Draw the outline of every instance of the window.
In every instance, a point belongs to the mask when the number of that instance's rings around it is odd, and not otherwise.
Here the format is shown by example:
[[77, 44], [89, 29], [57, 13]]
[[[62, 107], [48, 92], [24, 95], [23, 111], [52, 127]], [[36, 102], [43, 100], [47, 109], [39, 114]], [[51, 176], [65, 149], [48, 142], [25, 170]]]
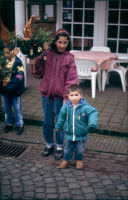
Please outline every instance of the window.
[[107, 45], [109, 48], [110, 46], [111, 52], [122, 53], [127, 53], [128, 51], [128, 1], [112, 1], [108, 2], [108, 15], [107, 32]]
[[72, 50], [91, 50], [89, 49], [93, 46], [94, 34], [94, 23], [95, 5], [95, 1], [63, 1], [62, 6], [62, 27], [68, 31], [71, 36], [71, 38], [73, 46]]

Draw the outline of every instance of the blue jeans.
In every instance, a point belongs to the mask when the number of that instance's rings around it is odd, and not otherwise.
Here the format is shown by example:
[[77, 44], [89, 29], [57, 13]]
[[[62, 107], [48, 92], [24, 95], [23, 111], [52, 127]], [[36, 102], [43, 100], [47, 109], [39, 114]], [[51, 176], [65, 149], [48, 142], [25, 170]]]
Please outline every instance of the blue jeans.
[[10, 95], [6, 94], [4, 94], [4, 104], [5, 116], [5, 120], [6, 124], [12, 124], [13, 122], [12, 109], [12, 105], [14, 109], [15, 122], [17, 126], [19, 126], [24, 124], [23, 120], [23, 116], [21, 104], [21, 97], [15, 97], [15, 98]]
[[64, 160], [67, 161], [71, 161], [72, 159], [73, 153], [75, 148], [75, 155], [74, 159], [77, 160], [78, 160], [82, 161], [83, 159], [85, 146], [86, 140], [82, 141], [70, 141], [66, 140], [66, 145], [64, 149]]
[[[54, 114], [56, 118], [56, 122], [57, 121], [59, 117], [59, 113], [61, 108], [63, 105], [63, 99], [56, 99], [50, 98], [48, 99], [43, 96], [42, 97], [42, 106], [44, 114], [44, 121], [42, 131], [43, 129], [43, 135], [46, 142], [46, 146], [52, 147], [54, 143], [53, 138], [53, 130]], [[64, 130], [60, 130], [62, 131], [57, 131], [55, 132], [55, 136], [56, 146], [60, 148], [64, 147], [63, 146], [64, 136]]]

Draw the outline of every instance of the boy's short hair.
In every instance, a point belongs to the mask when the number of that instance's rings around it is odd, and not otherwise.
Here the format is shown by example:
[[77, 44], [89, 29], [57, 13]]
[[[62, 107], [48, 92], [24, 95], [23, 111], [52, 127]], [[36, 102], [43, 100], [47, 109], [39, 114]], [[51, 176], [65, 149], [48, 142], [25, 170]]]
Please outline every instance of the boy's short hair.
[[81, 94], [82, 92], [82, 90], [80, 86], [78, 85], [71, 85], [68, 89], [68, 94], [71, 92], [77, 91], [78, 92]]
[[13, 43], [9, 43], [5, 45], [5, 48], [7, 48], [11, 51], [15, 48], [15, 44]]

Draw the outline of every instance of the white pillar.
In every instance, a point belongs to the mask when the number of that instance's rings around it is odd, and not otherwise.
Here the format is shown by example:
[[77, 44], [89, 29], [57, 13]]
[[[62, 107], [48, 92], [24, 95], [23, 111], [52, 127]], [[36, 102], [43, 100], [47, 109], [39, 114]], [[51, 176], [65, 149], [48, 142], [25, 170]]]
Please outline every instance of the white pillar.
[[[26, 6], [25, 5], [25, 1], [22, 0], [20, 1], [15, 0], [15, 28], [16, 34], [17, 34], [24, 38], [23, 31], [23, 29], [25, 25], [25, 10]], [[25, 88], [26, 86], [26, 59], [25, 55], [22, 54], [21, 51], [20, 51], [17, 56], [21, 59], [24, 66], [24, 70], [25, 82]]]

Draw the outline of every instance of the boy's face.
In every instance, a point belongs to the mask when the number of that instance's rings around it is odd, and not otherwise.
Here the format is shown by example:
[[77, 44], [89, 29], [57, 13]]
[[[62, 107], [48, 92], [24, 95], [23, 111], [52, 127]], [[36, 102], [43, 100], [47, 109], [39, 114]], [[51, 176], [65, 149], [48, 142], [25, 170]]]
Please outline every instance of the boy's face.
[[70, 92], [68, 95], [68, 98], [72, 104], [76, 105], [79, 104], [80, 100], [82, 96], [82, 93], [80, 93], [77, 91], [72, 91], [74, 92]]
[[14, 56], [15, 55], [11, 52], [13, 51], [11, 51], [7, 48], [5, 48], [4, 51], [4, 53], [8, 60], [11, 60]]

